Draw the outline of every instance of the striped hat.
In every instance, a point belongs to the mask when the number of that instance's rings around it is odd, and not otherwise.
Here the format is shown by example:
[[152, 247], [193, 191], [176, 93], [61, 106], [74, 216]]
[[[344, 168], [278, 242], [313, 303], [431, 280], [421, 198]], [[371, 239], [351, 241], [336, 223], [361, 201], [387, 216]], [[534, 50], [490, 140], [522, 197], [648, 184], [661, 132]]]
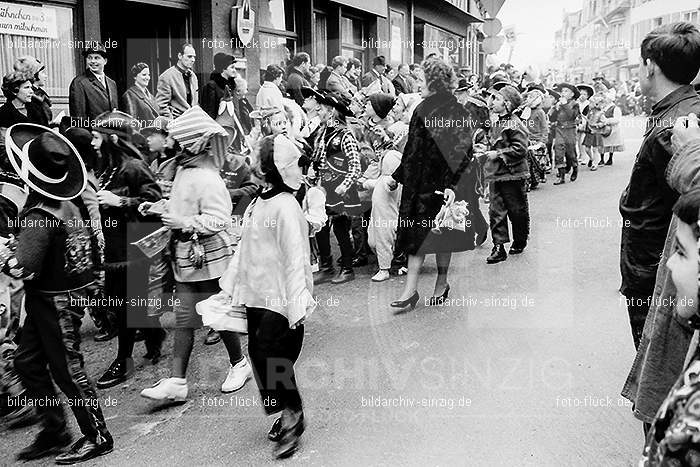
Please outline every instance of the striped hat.
[[214, 120], [203, 110], [198, 106], [193, 106], [167, 125], [169, 136], [176, 140], [183, 149], [188, 150], [194, 154], [197, 154], [206, 148], [207, 144], [211, 141], [212, 145], [211, 151], [217, 154], [225, 154], [228, 132], [219, 124]]

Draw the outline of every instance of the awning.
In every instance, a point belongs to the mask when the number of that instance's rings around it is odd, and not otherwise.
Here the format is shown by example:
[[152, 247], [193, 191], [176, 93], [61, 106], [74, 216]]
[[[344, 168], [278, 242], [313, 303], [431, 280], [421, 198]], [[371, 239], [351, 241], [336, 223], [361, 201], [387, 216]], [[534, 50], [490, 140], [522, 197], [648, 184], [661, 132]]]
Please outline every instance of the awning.
[[129, 2], [141, 3], [160, 6], [183, 9], [190, 9], [190, 4], [189, 0], [125, 0]]
[[466, 36], [468, 25], [471, 23], [480, 23], [484, 21], [474, 16], [443, 0], [441, 0], [429, 5], [414, 3], [414, 16], [420, 20], [438, 27], [460, 36]]
[[379, 16], [383, 18], [386, 18], [388, 14], [388, 7], [387, 0], [334, 0], [334, 3], [347, 6]]

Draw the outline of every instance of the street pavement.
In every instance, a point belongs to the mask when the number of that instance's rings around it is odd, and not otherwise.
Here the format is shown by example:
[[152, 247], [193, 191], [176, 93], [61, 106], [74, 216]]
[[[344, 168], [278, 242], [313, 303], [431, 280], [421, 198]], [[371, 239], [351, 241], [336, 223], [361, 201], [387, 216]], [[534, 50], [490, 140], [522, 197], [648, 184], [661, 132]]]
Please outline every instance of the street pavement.
[[[630, 405], [619, 394], [635, 355], [624, 303], [618, 292], [620, 219], [617, 207], [643, 133], [643, 118], [624, 118], [626, 152], [616, 155], [614, 165], [592, 172], [582, 166], [578, 181], [553, 187], [553, 178], [530, 195], [531, 239], [526, 252], [497, 265], [486, 265], [491, 241], [476, 250], [454, 255], [449, 277], [451, 291], [445, 307], [427, 307], [424, 302], [432, 293], [436, 271], [434, 257], [427, 260], [419, 284], [421, 299], [415, 310], [396, 315], [387, 305], [401, 294], [403, 277], [375, 284], [369, 280], [376, 265], [359, 269], [356, 281], [336, 286], [324, 284], [314, 290], [321, 305], [306, 324], [304, 347], [296, 371], [304, 400], [307, 428], [300, 451], [284, 464], [303, 465], [633, 466], [643, 445], [642, 424], [632, 416]], [[266, 433], [273, 420], [264, 416], [254, 381], [232, 395], [219, 392], [228, 367], [224, 345], [203, 346], [201, 330], [197, 335], [189, 373], [190, 399], [186, 403], [165, 405], [139, 398], [140, 390], [168, 374], [173, 337], [167, 338], [165, 359], [155, 367], [142, 361], [143, 343], [136, 343], [137, 374], [122, 386], [99, 392], [109, 427], [115, 439], [115, 451], [90, 465], [261, 465], [275, 462]], [[87, 318], [83, 348], [89, 373], [96, 379], [112, 360], [117, 342], [93, 343], [94, 328]], [[32, 439], [37, 427], [2, 432], [0, 464], [11, 465], [14, 454]], [[29, 465], [48, 465], [50, 460]]]

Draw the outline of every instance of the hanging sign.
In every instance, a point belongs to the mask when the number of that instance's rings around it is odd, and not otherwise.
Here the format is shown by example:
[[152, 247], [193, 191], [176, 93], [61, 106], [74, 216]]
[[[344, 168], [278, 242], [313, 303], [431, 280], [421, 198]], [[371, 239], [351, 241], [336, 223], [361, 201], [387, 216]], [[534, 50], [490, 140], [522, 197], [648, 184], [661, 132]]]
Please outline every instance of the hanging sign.
[[246, 47], [251, 41], [253, 37], [255, 17], [255, 12], [251, 9], [249, 0], [242, 0], [239, 5], [232, 7], [232, 15], [235, 11], [236, 22], [236, 31], [242, 47]]

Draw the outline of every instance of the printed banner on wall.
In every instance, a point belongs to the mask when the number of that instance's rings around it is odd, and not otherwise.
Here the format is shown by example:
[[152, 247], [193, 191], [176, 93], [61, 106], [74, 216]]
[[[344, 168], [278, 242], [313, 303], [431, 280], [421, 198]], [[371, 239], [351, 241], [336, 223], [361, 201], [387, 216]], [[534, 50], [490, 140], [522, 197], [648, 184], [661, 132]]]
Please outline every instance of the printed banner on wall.
[[48, 7], [40, 7], [16, 4], [14, 3], [0, 2], [0, 34], [18, 35], [56, 39], [58, 36], [56, 14], [55, 10]]

